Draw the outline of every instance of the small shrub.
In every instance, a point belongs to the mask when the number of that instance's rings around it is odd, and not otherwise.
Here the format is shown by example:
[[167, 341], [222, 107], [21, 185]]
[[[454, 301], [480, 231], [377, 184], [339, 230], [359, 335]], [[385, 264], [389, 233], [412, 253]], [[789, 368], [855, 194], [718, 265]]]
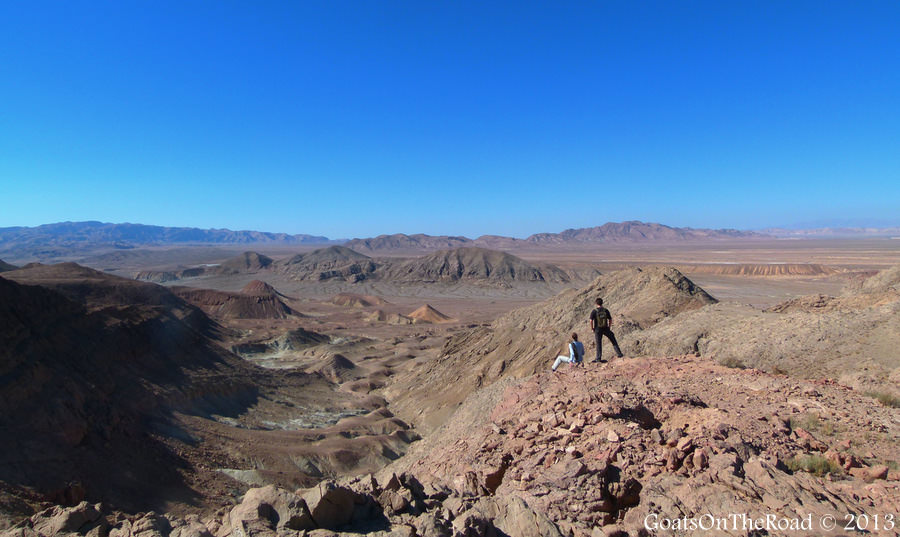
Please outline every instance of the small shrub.
[[895, 408], [900, 408], [900, 397], [888, 392], [880, 391], [868, 391], [863, 394], [875, 399], [885, 406]]
[[792, 428], [801, 428], [811, 432], [816, 432], [828, 436], [833, 436], [838, 432], [843, 432], [846, 428], [839, 425], [837, 426], [832, 422], [822, 417], [815, 412], [806, 413], [799, 417], [792, 417], [790, 421]]
[[842, 469], [837, 465], [821, 456], [817, 455], [803, 455], [794, 457], [787, 462], [787, 467], [793, 472], [802, 471], [813, 474], [820, 477], [830, 474], [837, 474], [842, 473]]
[[719, 360], [719, 364], [729, 368], [744, 369], [748, 368], [740, 359], [733, 357], [727, 357]]

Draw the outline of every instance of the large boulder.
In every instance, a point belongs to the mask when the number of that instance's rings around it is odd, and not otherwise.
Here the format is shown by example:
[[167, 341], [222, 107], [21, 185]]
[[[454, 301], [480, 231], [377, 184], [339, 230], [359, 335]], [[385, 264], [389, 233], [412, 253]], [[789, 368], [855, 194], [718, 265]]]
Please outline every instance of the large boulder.
[[338, 485], [332, 481], [323, 481], [316, 486], [301, 492], [302, 497], [308, 507], [311, 518], [318, 528], [337, 529], [350, 523], [353, 519], [356, 506], [365, 503], [365, 498], [353, 490]]
[[293, 530], [313, 529], [317, 527], [303, 498], [270, 484], [266, 487], [250, 489], [245, 495], [241, 503], [233, 508], [229, 518], [233, 531], [238, 528], [246, 529], [255, 527], [260, 529], [265, 528], [276, 530], [288, 529]]

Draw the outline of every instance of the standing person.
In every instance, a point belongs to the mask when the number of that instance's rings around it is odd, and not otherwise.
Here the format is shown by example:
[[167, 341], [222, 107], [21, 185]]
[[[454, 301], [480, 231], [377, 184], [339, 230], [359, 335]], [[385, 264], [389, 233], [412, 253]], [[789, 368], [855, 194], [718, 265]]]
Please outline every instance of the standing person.
[[568, 343], [569, 356], [560, 355], [556, 359], [551, 369], [555, 372], [561, 363], [566, 362], [570, 363], [574, 365], [583, 364], [584, 352], [584, 347], [582, 343], [578, 341], [578, 336], [576, 332], [571, 334], [572, 341]]
[[618, 357], [624, 357], [620, 349], [614, 334], [611, 330], [612, 317], [609, 311], [603, 307], [603, 302], [602, 298], [597, 298], [596, 303], [597, 307], [590, 313], [590, 324], [595, 336], [596, 346], [596, 357], [594, 362], [606, 362], [602, 358], [602, 337], [605, 335], [611, 342]]

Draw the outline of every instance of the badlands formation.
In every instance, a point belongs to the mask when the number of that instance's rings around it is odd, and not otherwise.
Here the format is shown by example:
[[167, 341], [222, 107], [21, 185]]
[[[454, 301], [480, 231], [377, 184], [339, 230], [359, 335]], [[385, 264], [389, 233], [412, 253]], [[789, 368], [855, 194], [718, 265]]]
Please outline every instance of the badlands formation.
[[[785, 295], [761, 307], [717, 298], [675, 267], [651, 263], [587, 263], [579, 256], [520, 257], [482, 247], [505, 238], [394, 236], [291, 253], [244, 253], [212, 263], [139, 269], [128, 279], [72, 263], [6, 267], [0, 278], [0, 534], [25, 537], [49, 535], [247, 537], [252, 535], [493, 536], [776, 535], [849, 535], [847, 516], [860, 524], [864, 513], [871, 534], [896, 535], [900, 514], [900, 339], [900, 268], [769, 265], [752, 260], [734, 271], [725, 263], [671, 263], [714, 282], [752, 281], [754, 286], [817, 285], [836, 292]], [[576, 331], [594, 356], [587, 316], [599, 295], [613, 314], [613, 328], [627, 357], [549, 372], [550, 363]], [[589, 240], [598, 234], [663, 234], [668, 241], [690, 240], [685, 232], [623, 224], [618, 228], [579, 230], [528, 238], [530, 246]], [[771, 516], [782, 528], [748, 528], [735, 520]], [[712, 532], [689, 527], [687, 520], [713, 520], [720, 525]], [[418, 240], [418, 255], [396, 254]]]

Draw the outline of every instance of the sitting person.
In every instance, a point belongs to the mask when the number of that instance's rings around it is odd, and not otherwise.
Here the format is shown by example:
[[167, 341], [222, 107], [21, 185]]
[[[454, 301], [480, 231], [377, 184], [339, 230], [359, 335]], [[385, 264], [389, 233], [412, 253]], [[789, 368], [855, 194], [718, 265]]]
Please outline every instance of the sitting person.
[[583, 364], [584, 351], [584, 347], [582, 343], [578, 341], [578, 337], [577, 333], [571, 333], [572, 341], [568, 343], [569, 356], [560, 355], [556, 359], [552, 367], [553, 372], [557, 369], [561, 363], [566, 362], [570, 363], [574, 365]]

